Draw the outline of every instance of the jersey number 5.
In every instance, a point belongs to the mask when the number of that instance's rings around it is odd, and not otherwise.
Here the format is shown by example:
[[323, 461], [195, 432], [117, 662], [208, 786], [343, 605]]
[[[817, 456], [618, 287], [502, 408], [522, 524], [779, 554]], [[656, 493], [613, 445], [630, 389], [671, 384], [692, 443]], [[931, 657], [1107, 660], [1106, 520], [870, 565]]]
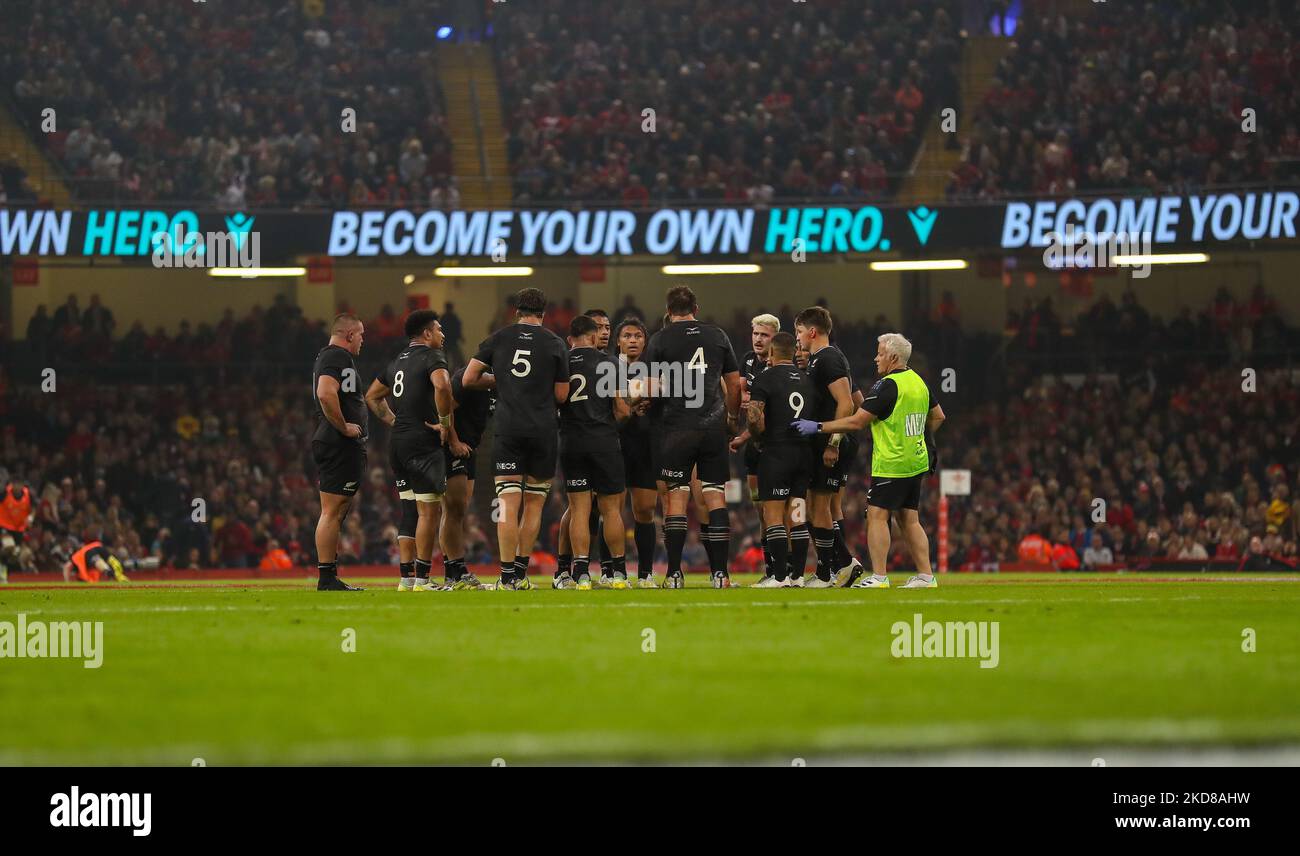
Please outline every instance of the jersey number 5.
[[[526, 350], [520, 349], [515, 352], [511, 362], [512, 367], [510, 371], [515, 377], [525, 377], [530, 373], [532, 367], [530, 361], [525, 358], [531, 354], [531, 350]], [[522, 371], [517, 368], [521, 365], [524, 367]]]

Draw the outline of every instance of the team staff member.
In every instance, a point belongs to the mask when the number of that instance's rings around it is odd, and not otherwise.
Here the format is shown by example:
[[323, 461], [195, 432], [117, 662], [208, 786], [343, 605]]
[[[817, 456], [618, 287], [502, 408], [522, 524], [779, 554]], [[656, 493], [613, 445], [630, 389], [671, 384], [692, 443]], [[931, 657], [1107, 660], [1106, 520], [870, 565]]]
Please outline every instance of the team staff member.
[[[439, 587], [430, 581], [433, 549], [437, 541], [442, 497], [446, 490], [446, 462], [442, 435], [450, 429], [452, 397], [450, 377], [442, 347], [444, 336], [435, 311], [419, 309], [409, 315], [404, 325], [409, 345], [375, 378], [365, 396], [368, 409], [393, 429], [390, 439], [389, 461], [403, 509], [403, 519], [399, 531], [400, 577], [398, 591], [436, 591]], [[391, 409], [387, 400], [390, 395], [394, 402]]]
[[313, 460], [317, 469], [321, 509], [315, 537], [318, 562], [318, 591], [361, 591], [338, 579], [336, 559], [341, 527], [366, 470], [367, 411], [354, 360], [361, 350], [365, 326], [353, 315], [344, 313], [334, 317], [329, 343], [317, 355], [313, 371], [313, 395], [316, 406], [317, 425], [311, 443]]
[[30, 488], [25, 485], [19, 486], [9, 483], [0, 497], [0, 583], [7, 580], [9, 562], [18, 565], [19, 553], [32, 518], [32, 503]]
[[65, 565], [63, 571], [65, 581], [71, 581], [74, 577], [81, 582], [98, 583], [102, 574], [111, 573], [117, 582], [129, 582], [122, 564], [101, 541], [89, 533], [86, 537], [86, 543], [73, 554]]
[[867, 498], [868, 545], [873, 573], [854, 588], [889, 588], [886, 572], [890, 538], [890, 512], [901, 510], [903, 536], [919, 570], [903, 588], [937, 588], [930, 566], [928, 538], [919, 521], [921, 483], [932, 467], [931, 439], [946, 417], [925, 380], [908, 367], [913, 345], [899, 333], [881, 334], [875, 360], [880, 378], [866, 395], [862, 408], [851, 416], [826, 422], [800, 419], [794, 423], [803, 435], [861, 430], [870, 424], [873, 442], [871, 482]]
[[567, 345], [559, 337], [542, 325], [548, 299], [540, 289], [526, 288], [516, 294], [517, 322], [501, 329], [482, 342], [467, 367], [463, 382], [470, 388], [479, 387], [482, 374], [494, 374], [497, 392], [496, 431], [493, 451], [496, 494], [501, 499], [498, 532], [501, 577], [497, 590], [527, 590], [533, 587], [527, 575], [529, 557], [540, 528], [541, 513], [555, 473], [557, 458], [557, 407], [562, 406], [569, 396]]
[[794, 365], [795, 337], [788, 332], [776, 334], [771, 341], [769, 365], [750, 387], [749, 424], [754, 436], [762, 438], [763, 448], [758, 464], [758, 491], [765, 542], [770, 553], [765, 577], [753, 586], [761, 588], [790, 587], [788, 560], [789, 545], [786, 524], [795, 504], [802, 503], [810, 482], [810, 442], [792, 427], [816, 396], [812, 380]]
[[473, 491], [477, 462], [477, 450], [495, 403], [492, 391], [495, 386], [495, 378], [491, 373], [480, 375], [480, 389], [470, 389], [464, 386], [462, 370], [452, 376], [452, 414], [451, 437], [445, 448], [448, 478], [443, 504], [443, 518], [440, 534], [446, 574], [446, 586], [453, 590], [482, 589], [483, 585], [466, 567], [464, 525]]

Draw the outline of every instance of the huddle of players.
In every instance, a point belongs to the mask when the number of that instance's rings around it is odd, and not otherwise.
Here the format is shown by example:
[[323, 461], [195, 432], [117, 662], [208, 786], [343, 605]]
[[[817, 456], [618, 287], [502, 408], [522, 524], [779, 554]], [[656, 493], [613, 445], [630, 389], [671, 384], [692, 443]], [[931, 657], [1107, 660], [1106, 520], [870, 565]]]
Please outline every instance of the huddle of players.
[[[637, 587], [654, 587], [655, 506], [662, 503], [668, 568], [663, 587], [681, 588], [688, 504], [694, 496], [714, 587], [729, 587], [730, 530], [724, 495], [729, 451], [743, 443], [752, 497], [761, 507], [767, 573], [758, 587], [802, 586], [810, 533], [817, 552], [817, 572], [808, 587], [848, 586], [863, 572], [844, 542], [840, 500], [856, 443], [852, 435], [801, 436], [792, 424], [803, 417], [826, 422], [851, 415], [862, 401], [843, 353], [829, 343], [832, 321], [826, 309], [814, 306], [798, 314], [795, 336], [781, 332], [773, 315], [754, 319], [753, 350], [744, 357], [744, 378], [725, 332], [695, 318], [699, 306], [691, 289], [680, 285], [667, 293], [665, 326], [652, 337], [635, 317], [621, 322], [615, 337], [617, 358], [606, 352], [611, 333], [607, 314], [598, 310], [574, 318], [567, 343], [541, 325], [547, 298], [536, 288], [517, 294], [518, 321], [488, 336], [464, 370], [451, 377], [441, 349], [442, 333], [435, 312], [414, 311], [405, 323], [409, 346], [374, 379], [364, 398], [346, 385], [364, 330], [351, 315], [336, 318], [329, 345], [318, 354], [314, 377], [319, 422], [312, 449], [320, 475], [322, 515], [317, 534], [321, 590], [355, 590], [338, 580], [334, 560], [339, 528], [365, 471], [366, 410], [391, 426], [390, 463], [402, 501], [399, 591], [480, 588], [482, 584], [464, 565], [463, 520], [473, 488], [474, 452], [495, 402], [493, 464], [502, 590], [532, 589], [527, 567], [558, 461], [562, 466], [569, 506], [561, 523], [559, 562], [552, 584], [557, 588], [590, 588], [589, 555], [604, 542], [599, 585], [626, 589], [624, 495], [630, 491], [639, 561]], [[616, 361], [682, 367], [683, 374], [633, 382], [609, 396], [607, 386]], [[439, 534], [446, 565], [446, 583], [432, 582], [431, 559]], [[679, 382], [689, 372], [700, 373], [693, 387]], [[743, 405], [749, 428], [737, 437]]]

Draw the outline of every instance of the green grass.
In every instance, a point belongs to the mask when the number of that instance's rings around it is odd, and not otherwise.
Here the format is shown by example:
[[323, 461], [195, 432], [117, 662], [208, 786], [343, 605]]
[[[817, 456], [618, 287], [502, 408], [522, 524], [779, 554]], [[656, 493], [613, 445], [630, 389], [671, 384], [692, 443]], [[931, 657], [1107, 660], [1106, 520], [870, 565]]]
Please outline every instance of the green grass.
[[[1260, 581], [1144, 582], [1120, 576], [948, 576], [938, 590], [712, 590], [697, 576], [686, 591], [396, 593], [387, 579], [361, 594], [319, 594], [298, 584], [235, 586], [50, 588], [0, 587], [0, 619], [104, 621], [104, 666], [91, 671], [75, 660], [0, 659], [0, 696], [8, 712], [0, 729], [0, 763], [7, 764], [206, 764], [451, 763], [758, 759], [949, 747], [1080, 747], [1105, 744], [1292, 744], [1300, 742], [1300, 584], [1293, 575]], [[1000, 622], [1000, 664], [983, 670], [974, 659], [895, 659], [890, 625], [917, 612], [927, 620]], [[1243, 628], [1256, 630], [1257, 652], [1242, 652]], [[341, 651], [345, 628], [356, 630], [356, 653]], [[654, 630], [656, 651], [642, 652], [645, 627]]]

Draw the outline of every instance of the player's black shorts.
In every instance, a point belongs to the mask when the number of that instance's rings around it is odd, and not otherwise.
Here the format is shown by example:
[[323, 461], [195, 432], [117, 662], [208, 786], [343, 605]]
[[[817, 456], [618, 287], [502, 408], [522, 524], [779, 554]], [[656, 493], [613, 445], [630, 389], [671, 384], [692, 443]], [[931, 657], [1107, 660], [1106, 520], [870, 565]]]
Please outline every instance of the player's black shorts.
[[597, 495], [609, 495], [621, 493], [626, 486], [623, 454], [616, 439], [609, 442], [580, 437], [572, 439], [566, 438], [562, 444], [561, 460], [566, 492], [594, 491]]
[[919, 509], [922, 482], [927, 475], [923, 473], [911, 477], [899, 478], [872, 476], [871, 483], [868, 489], [867, 505], [893, 510], [906, 509], [915, 510]]
[[477, 452], [473, 451], [466, 458], [455, 458], [448, 447], [444, 447], [444, 454], [447, 477], [464, 476], [470, 481], [474, 480], [477, 469]]
[[839, 458], [833, 467], [825, 467], [823, 460], [823, 453], [829, 443], [830, 435], [819, 434], [814, 436], [812, 447], [812, 472], [810, 486], [811, 490], [822, 492], [835, 492], [847, 484], [847, 475], [857, 448], [857, 439], [849, 435], [844, 437], [840, 445]]
[[743, 451], [743, 463], [746, 474], [750, 476], [758, 475], [760, 463], [760, 450], [759, 443], [751, 438], [745, 445]]
[[494, 474], [499, 477], [510, 476], [524, 476], [536, 482], [550, 483], [555, 474], [557, 459], [557, 439], [555, 431], [548, 431], [536, 436], [496, 436], [493, 447]]
[[355, 495], [366, 472], [367, 455], [365, 447], [351, 440], [338, 443], [329, 443], [317, 440], [312, 442], [312, 457], [318, 473], [318, 488], [320, 492], [348, 496]]
[[447, 473], [444, 449], [426, 437], [408, 438], [396, 435], [390, 440], [389, 463], [393, 472], [396, 486], [402, 499], [415, 499], [428, 502], [445, 493]]
[[757, 468], [759, 501], [774, 501], [804, 498], [808, 491], [811, 475], [811, 467], [806, 443], [774, 443], [764, 446]]
[[659, 478], [670, 487], [689, 485], [693, 469], [698, 468], [697, 474], [702, 484], [723, 486], [729, 478], [728, 439], [721, 427], [708, 430], [673, 430], [665, 433], [660, 442], [659, 457]]
[[633, 437], [632, 435], [623, 435], [621, 444], [621, 448], [626, 486], [632, 488], [655, 490], [658, 476], [651, 440], [648, 436]]

